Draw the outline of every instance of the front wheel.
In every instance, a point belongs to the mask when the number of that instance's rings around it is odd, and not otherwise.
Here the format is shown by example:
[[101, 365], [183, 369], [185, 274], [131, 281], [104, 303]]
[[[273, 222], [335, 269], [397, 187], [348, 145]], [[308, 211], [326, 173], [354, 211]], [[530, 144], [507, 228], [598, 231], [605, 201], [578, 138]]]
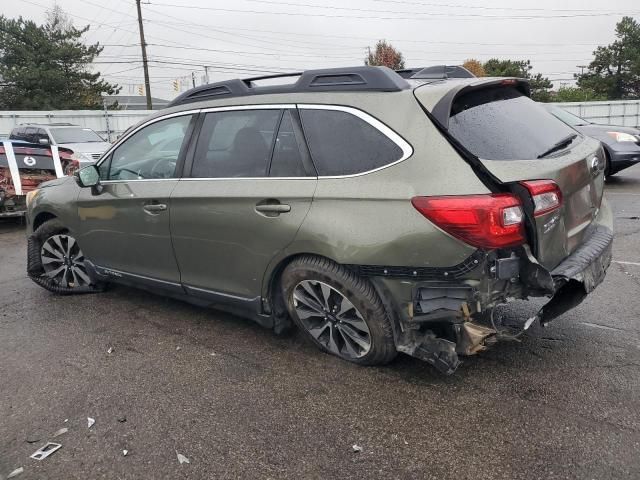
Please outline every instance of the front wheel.
[[308, 339], [322, 350], [348, 361], [364, 365], [374, 365], [388, 363], [397, 355], [392, 328], [388, 315], [379, 297], [371, 284], [345, 268], [327, 259], [311, 256], [304, 256], [295, 260], [284, 269], [282, 276], [283, 295], [289, 313], [299, 328], [304, 331]]
[[28, 254], [28, 271], [29, 277], [42, 287], [52, 292], [59, 294], [88, 293], [102, 290], [102, 285], [93, 282], [87, 270], [83, 253], [77, 241], [58, 220], [49, 220], [40, 226], [29, 239]]

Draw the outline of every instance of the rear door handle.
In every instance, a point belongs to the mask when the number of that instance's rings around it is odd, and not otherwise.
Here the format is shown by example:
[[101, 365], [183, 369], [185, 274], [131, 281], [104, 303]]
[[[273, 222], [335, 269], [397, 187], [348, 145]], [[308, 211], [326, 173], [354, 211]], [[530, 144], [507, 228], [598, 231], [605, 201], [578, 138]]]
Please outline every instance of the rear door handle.
[[144, 210], [150, 213], [156, 213], [164, 211], [168, 210], [167, 209], [167, 205], [165, 204], [153, 203], [151, 204], [147, 204], [143, 206]]
[[262, 213], [286, 213], [291, 211], [290, 205], [286, 204], [263, 204], [259, 205], [256, 205], [255, 210]]

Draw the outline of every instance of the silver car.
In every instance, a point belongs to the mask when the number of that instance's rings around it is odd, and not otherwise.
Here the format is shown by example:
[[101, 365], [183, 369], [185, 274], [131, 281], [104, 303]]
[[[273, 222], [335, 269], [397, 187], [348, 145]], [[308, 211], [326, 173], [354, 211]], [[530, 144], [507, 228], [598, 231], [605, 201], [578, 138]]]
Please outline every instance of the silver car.
[[93, 163], [99, 159], [102, 155], [111, 145], [91, 129], [68, 123], [55, 123], [51, 124], [25, 124], [15, 127], [10, 134], [10, 140], [20, 140], [32, 143], [38, 143], [44, 145], [54, 145], [67, 148], [73, 151], [75, 159], [79, 161], [81, 165], [87, 165]]

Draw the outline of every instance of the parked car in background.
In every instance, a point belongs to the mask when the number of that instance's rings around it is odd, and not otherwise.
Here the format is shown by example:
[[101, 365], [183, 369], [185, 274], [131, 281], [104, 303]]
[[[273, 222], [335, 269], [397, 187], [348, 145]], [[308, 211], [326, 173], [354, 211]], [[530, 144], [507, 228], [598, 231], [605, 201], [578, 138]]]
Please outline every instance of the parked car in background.
[[399, 352], [415, 356], [450, 374], [458, 367], [460, 355], [472, 355], [488, 347], [505, 333], [485, 313], [513, 298], [552, 297], [525, 325], [538, 321], [544, 325], [582, 301], [602, 281], [611, 260], [612, 214], [603, 193], [604, 152], [600, 143], [573, 130], [530, 99], [528, 81], [508, 78], [451, 78], [416, 74], [406, 79], [386, 67], [360, 67], [306, 71], [296, 81], [261, 87], [262, 78], [228, 81], [194, 88], [125, 133], [97, 164], [81, 168], [74, 177], [47, 182], [28, 196], [28, 274], [35, 283], [57, 294], [94, 292], [110, 281], [140, 287], [202, 305], [226, 309], [280, 332], [294, 322], [316, 347], [346, 360], [365, 365], [388, 363]]
[[19, 125], [12, 130], [9, 138], [12, 140], [20, 140], [31, 143], [45, 145], [54, 145], [72, 150], [75, 159], [79, 161], [81, 165], [88, 165], [98, 160], [102, 155], [111, 145], [91, 129], [67, 123], [40, 124], [31, 123]]
[[640, 130], [636, 128], [592, 123], [553, 104], [542, 104], [547, 110], [559, 119], [576, 130], [602, 142], [606, 155], [605, 177], [609, 177], [640, 162]]
[[73, 158], [72, 151], [63, 147], [55, 147], [25, 142], [18, 140], [5, 140], [0, 143], [0, 218], [20, 216], [24, 215], [26, 210], [26, 195], [39, 187], [41, 183], [67, 175], [72, 175], [79, 166], [79, 162]]

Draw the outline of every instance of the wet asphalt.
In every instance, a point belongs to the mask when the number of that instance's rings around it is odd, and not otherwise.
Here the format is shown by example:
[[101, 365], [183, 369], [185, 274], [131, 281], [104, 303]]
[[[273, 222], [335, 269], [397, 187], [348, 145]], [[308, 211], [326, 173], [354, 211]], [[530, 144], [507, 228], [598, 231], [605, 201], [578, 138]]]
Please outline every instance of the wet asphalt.
[[[19, 479], [229, 478], [316, 479], [340, 478], [529, 479], [640, 479], [640, 265], [613, 263], [604, 282], [585, 302], [544, 329], [536, 326], [518, 343], [505, 343], [465, 361], [454, 376], [443, 377], [426, 364], [404, 355], [384, 368], [362, 368], [320, 353], [297, 334], [279, 337], [246, 320], [119, 286], [99, 295], [55, 297], [25, 278], [25, 229], [14, 221], [0, 221], [0, 478], [23, 466]], [[640, 262], [640, 166], [621, 173], [606, 189], [615, 212], [614, 262]], [[516, 302], [500, 310], [505, 323], [521, 323], [541, 305], [541, 301]], [[28, 457], [49, 440], [63, 447], [40, 462]], [[178, 453], [190, 460], [179, 464]], [[54, 438], [61, 427], [69, 430]], [[96, 419], [88, 429], [87, 417]]]

